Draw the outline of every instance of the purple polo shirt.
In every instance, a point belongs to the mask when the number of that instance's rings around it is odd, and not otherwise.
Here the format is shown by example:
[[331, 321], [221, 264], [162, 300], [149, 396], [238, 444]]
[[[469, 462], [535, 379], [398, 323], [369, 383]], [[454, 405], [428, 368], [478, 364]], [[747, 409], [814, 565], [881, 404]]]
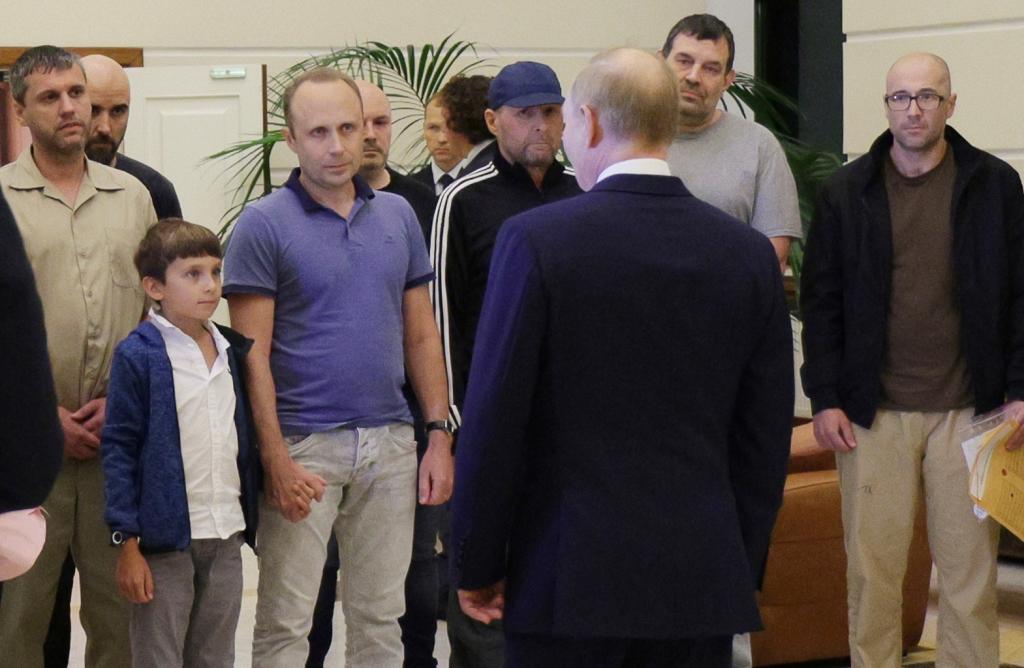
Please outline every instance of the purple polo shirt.
[[355, 176], [356, 200], [348, 220], [314, 201], [299, 181], [299, 169], [294, 170], [285, 186], [245, 208], [228, 241], [224, 265], [224, 294], [259, 294], [274, 297], [275, 307], [270, 363], [275, 384], [278, 416], [284, 435], [304, 435], [340, 426], [365, 427], [412, 419], [401, 390], [404, 378], [402, 302], [406, 290], [429, 282], [434, 276], [414, 209], [400, 196], [374, 191], [361, 179]]

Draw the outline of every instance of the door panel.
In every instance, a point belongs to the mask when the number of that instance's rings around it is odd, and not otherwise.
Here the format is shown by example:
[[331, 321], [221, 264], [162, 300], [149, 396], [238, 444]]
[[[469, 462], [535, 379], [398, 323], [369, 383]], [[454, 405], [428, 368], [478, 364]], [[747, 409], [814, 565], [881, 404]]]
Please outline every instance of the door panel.
[[[161, 172], [175, 186], [185, 219], [216, 231], [220, 229], [222, 217], [233, 204], [237, 180], [228, 177], [230, 160], [203, 162], [204, 158], [237, 142], [261, 136], [263, 129], [263, 74], [261, 65], [239, 66], [187, 66], [127, 68], [132, 95], [130, 116], [122, 151]], [[212, 70], [245, 73], [244, 78], [211, 78]], [[226, 304], [222, 302], [213, 318], [219, 322], [228, 323]]]
[[180, 199], [184, 216], [191, 221], [203, 224], [215, 230], [220, 229], [220, 219], [232, 204], [236, 182], [227, 177], [228, 161], [203, 162], [203, 158], [236, 142], [256, 137], [263, 133], [262, 102], [262, 70], [258, 64], [229, 69], [246, 72], [244, 78], [212, 79], [211, 70], [224, 70], [229, 68], [197, 66], [127, 68], [132, 90], [131, 110], [128, 128], [122, 148], [126, 155], [137, 159], [158, 170], [173, 183]]

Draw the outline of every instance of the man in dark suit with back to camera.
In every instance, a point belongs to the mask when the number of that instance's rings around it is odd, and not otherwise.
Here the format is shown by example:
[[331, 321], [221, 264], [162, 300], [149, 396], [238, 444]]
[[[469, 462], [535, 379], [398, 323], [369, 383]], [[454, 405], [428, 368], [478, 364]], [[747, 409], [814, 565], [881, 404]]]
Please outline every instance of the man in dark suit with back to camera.
[[579, 76], [566, 103], [564, 144], [585, 194], [530, 210], [509, 219], [499, 232], [478, 331], [458, 451], [452, 541], [453, 576], [462, 609], [477, 621], [504, 620], [507, 666], [663, 666], [726, 667], [730, 664], [732, 635], [761, 627], [755, 597], [785, 479], [793, 399], [791, 333], [777, 260], [765, 236], [692, 196], [664, 161], [677, 124], [677, 86], [663, 62], [638, 50], [620, 49], [597, 56]]

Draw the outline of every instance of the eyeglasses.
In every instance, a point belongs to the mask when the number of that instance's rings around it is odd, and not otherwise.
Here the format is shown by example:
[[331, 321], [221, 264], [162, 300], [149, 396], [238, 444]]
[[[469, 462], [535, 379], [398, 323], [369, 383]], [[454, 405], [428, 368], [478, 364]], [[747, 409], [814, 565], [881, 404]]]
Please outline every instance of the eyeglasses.
[[936, 109], [947, 98], [943, 96], [932, 92], [923, 92], [916, 95], [911, 95], [907, 93], [896, 93], [892, 95], [887, 95], [883, 97], [885, 103], [890, 110], [895, 111], [905, 111], [909, 109], [912, 102], [916, 100], [920, 110], [924, 111]]

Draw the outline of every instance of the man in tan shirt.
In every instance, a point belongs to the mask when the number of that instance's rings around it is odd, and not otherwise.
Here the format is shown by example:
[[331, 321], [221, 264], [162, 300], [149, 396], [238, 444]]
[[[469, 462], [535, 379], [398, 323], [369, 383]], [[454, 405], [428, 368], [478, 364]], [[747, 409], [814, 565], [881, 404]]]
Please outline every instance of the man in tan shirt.
[[23, 576], [5, 584], [0, 605], [0, 643], [6, 664], [29, 668], [43, 665], [43, 647], [61, 566], [70, 548], [80, 572], [82, 592], [82, 621], [88, 635], [85, 666], [130, 666], [127, 605], [118, 595], [113, 573], [118, 554], [103, 520], [103, 479], [97, 455], [111, 359], [115, 346], [141, 320], [146, 302], [131, 260], [140, 239], [157, 220], [148, 191], [132, 176], [86, 159], [84, 151], [91, 115], [85, 75], [76, 56], [53, 46], [30, 48], [16, 61], [10, 73], [16, 116], [31, 132], [32, 146], [13, 163], [0, 168], [0, 186], [13, 211], [35, 275], [42, 303], [65, 446], [65, 459], [60, 475], [44, 505], [48, 515], [46, 546], [34, 567]]

